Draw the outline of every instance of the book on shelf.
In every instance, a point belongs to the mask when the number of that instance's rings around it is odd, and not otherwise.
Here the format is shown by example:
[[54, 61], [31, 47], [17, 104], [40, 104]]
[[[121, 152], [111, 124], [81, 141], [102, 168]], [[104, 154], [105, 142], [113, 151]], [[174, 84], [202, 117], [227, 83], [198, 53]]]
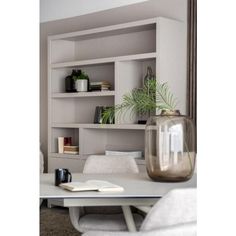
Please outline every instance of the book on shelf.
[[77, 151], [64, 151], [64, 154], [75, 154], [76, 155], [80, 153]]
[[64, 146], [64, 153], [67, 154], [78, 154], [79, 153], [79, 149], [78, 146]]
[[142, 152], [143, 151], [118, 151], [106, 150], [105, 153], [105, 155], [109, 155], [113, 156], [118, 155], [120, 156], [121, 155], [127, 156], [135, 158], [141, 158], [143, 157]]
[[70, 145], [72, 146], [64, 146], [64, 151], [77, 151], [78, 150], [78, 146], [74, 146]]
[[72, 137], [64, 137], [64, 146], [67, 146], [72, 145]]
[[63, 154], [63, 153], [72, 154], [78, 154], [78, 146], [73, 146], [72, 143], [72, 137], [58, 137], [58, 153]]
[[100, 81], [98, 82], [91, 82], [90, 85], [90, 89], [93, 91], [105, 91], [110, 90], [111, 86], [111, 85], [109, 82], [105, 81]]
[[98, 81], [94, 82], [90, 82], [90, 85], [109, 85], [111, 84], [107, 81]]
[[58, 137], [58, 153], [63, 153], [64, 151], [64, 137]]
[[60, 184], [59, 186], [62, 188], [73, 192], [78, 191], [91, 191], [108, 192], [120, 192], [124, 190], [124, 188], [120, 186], [114, 184], [107, 181], [97, 180], [89, 180], [85, 182], [72, 182]]

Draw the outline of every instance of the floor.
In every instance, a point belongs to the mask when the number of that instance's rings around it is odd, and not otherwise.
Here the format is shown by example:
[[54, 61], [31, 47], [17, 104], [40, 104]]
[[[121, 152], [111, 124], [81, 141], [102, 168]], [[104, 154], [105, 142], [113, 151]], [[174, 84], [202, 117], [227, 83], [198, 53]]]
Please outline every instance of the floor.
[[40, 209], [40, 236], [68, 236], [66, 235], [75, 236], [80, 236], [81, 234], [73, 228], [73, 227], [70, 221], [69, 216], [68, 209], [66, 208], [58, 207], [54, 207], [50, 209], [46, 207], [46, 201], [44, 201], [41, 206]]

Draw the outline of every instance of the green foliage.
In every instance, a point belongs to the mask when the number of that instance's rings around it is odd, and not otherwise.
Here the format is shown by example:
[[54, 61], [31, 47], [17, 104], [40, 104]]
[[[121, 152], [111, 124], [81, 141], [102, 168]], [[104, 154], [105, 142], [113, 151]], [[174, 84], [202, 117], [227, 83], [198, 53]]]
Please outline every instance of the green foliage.
[[156, 89], [156, 100], [157, 108], [160, 110], [175, 110], [177, 104], [177, 100], [174, 96], [169, 90], [167, 83], [162, 83], [164, 84], [158, 83], [156, 83], [157, 88]]
[[176, 100], [173, 95], [169, 90], [167, 83], [160, 84], [154, 77], [153, 79], [145, 80], [143, 88], [134, 89], [129, 93], [125, 94], [123, 97], [123, 103], [119, 104], [114, 107], [109, 108], [104, 111], [102, 117], [102, 123], [106, 123], [109, 118], [115, 119], [114, 118], [116, 114], [118, 120], [121, 116], [125, 111], [130, 110], [132, 115], [137, 114], [149, 114], [157, 109], [158, 110], [175, 110], [176, 104]]
[[88, 80], [89, 79], [88, 75], [84, 72], [82, 71], [80, 75], [76, 76], [75, 74], [72, 78], [72, 79], [77, 80]]

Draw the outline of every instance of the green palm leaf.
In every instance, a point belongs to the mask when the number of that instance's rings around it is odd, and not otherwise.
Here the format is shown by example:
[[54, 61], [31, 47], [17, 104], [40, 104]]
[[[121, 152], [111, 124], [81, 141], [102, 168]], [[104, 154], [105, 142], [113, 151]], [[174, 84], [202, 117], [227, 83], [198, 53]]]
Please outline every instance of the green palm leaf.
[[113, 119], [116, 115], [116, 119], [120, 119], [125, 112], [125, 111], [130, 110], [131, 117], [137, 113], [140, 114], [146, 114], [152, 112], [156, 110], [175, 110], [176, 104], [176, 99], [169, 89], [167, 83], [161, 83], [157, 82], [155, 78], [145, 81], [143, 88], [134, 89], [129, 93], [125, 94], [123, 97], [123, 102], [111, 108], [106, 109], [103, 113], [102, 122], [105, 123], [111, 118]]
[[167, 83], [163, 83], [163, 84], [157, 82], [156, 85], [157, 86], [156, 91], [156, 98], [157, 108], [167, 110], [174, 110], [176, 107], [176, 98], [174, 98], [173, 94], [169, 91], [169, 87], [168, 87]]

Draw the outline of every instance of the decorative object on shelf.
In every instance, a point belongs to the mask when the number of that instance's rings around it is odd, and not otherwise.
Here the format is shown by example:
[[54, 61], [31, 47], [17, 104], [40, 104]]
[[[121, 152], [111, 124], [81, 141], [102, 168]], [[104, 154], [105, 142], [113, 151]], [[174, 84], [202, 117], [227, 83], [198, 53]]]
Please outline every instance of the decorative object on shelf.
[[79, 147], [77, 146], [67, 145], [69, 146], [64, 146], [64, 154], [79, 154]]
[[64, 137], [64, 146], [68, 146], [72, 145], [72, 137]]
[[110, 107], [100, 106], [96, 106], [95, 110], [94, 121], [95, 124], [114, 124], [114, 117], [110, 117], [110, 118], [106, 120], [106, 123], [103, 123], [102, 116], [104, 111], [107, 109], [112, 108]]
[[[147, 92], [146, 90], [148, 97], [150, 92], [149, 90], [151, 89], [149, 87], [151, 83], [147, 82], [150, 80], [155, 80], [156, 78], [156, 77], [152, 70], [151, 66], [149, 66], [148, 65], [146, 74], [143, 80], [143, 84], [144, 88], [146, 85], [147, 90]], [[138, 124], [146, 124], [147, 120], [150, 116], [151, 115], [151, 111], [149, 110], [146, 112], [139, 112], [138, 115]], [[152, 93], [152, 90], [151, 91]], [[151, 97], [151, 94], [150, 95]]]
[[78, 73], [78, 71], [74, 70], [72, 70], [72, 74], [66, 77], [65, 80], [65, 91], [68, 92], [76, 92], [75, 83], [75, 79], [74, 81], [73, 76], [76, 76]]
[[[106, 123], [107, 119], [114, 118], [116, 114], [117, 119], [120, 119], [123, 114], [127, 112], [127, 110], [131, 110], [131, 116], [138, 115], [138, 117], [150, 117], [151, 114], [159, 110], [170, 110], [173, 108], [172, 104], [176, 104], [176, 100], [172, 94], [168, 93], [168, 87], [167, 83], [161, 83], [156, 80], [154, 76], [151, 78], [145, 80], [143, 88], [134, 89], [129, 93], [125, 94], [123, 97], [123, 102], [115, 106], [105, 110], [103, 113], [102, 119], [103, 123]], [[141, 118], [139, 124], [145, 124], [143, 118]]]
[[185, 181], [191, 178], [194, 172], [195, 166], [196, 151], [195, 148], [195, 129], [193, 121], [185, 116], [180, 115], [180, 111], [172, 109], [174, 110], [163, 110], [160, 115], [150, 117], [147, 122], [145, 132], [145, 157], [147, 172], [150, 178], [156, 181], [165, 182], [176, 182]]
[[146, 82], [149, 80], [155, 80], [156, 78], [156, 77], [152, 70], [151, 66], [149, 66], [148, 65], [146, 74], [143, 80], [143, 86], [145, 86], [145, 84], [149, 84]]
[[90, 90], [93, 91], [107, 91], [111, 89], [111, 84], [107, 81], [101, 81], [99, 82], [91, 82], [90, 85]]
[[58, 153], [62, 154], [64, 151], [64, 137], [58, 137]]
[[95, 124], [101, 124], [102, 122], [102, 114], [104, 110], [104, 107], [102, 106], [96, 106], [95, 110], [94, 121]]
[[81, 73], [78, 73], [72, 77], [74, 79], [75, 83], [75, 87], [77, 92], [88, 92], [89, 88], [89, 79], [88, 75], [84, 72], [80, 70], [77, 70]]
[[58, 137], [58, 153], [63, 154], [63, 153], [72, 154], [78, 154], [78, 146], [72, 146], [72, 137]]

